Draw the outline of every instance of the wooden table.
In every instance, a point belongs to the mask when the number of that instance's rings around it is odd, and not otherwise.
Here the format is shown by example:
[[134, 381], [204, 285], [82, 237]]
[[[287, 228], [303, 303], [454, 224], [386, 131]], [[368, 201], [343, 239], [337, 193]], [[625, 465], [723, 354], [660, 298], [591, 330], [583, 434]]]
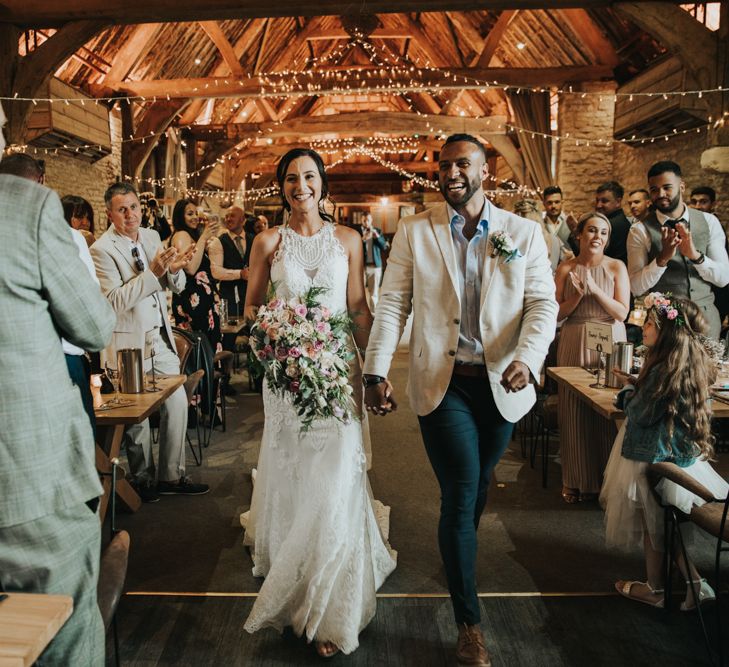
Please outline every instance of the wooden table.
[[[619, 421], [625, 418], [624, 412], [613, 405], [614, 399], [619, 390], [615, 388], [608, 388], [602, 389], [589, 387], [596, 382], [596, 377], [581, 367], [552, 367], [547, 369], [547, 374], [559, 384], [574, 392], [581, 400], [591, 406], [598, 414], [611, 421]], [[715, 418], [729, 418], [729, 404], [716, 400], [712, 401], [713, 414]]]
[[33, 664], [71, 615], [73, 610], [73, 601], [70, 596], [20, 593], [9, 593], [8, 598], [0, 602], [0, 667], [29, 667]]
[[[137, 394], [119, 394], [120, 398], [131, 403], [124, 406], [95, 410], [97, 425], [97, 433], [102, 444], [96, 444], [96, 468], [103, 475], [102, 482], [104, 490], [99, 511], [101, 520], [103, 522], [108, 505], [112, 481], [111, 476], [112, 466], [111, 461], [119, 456], [123, 437], [126, 426], [140, 423], [153, 414], [172, 393], [185, 382], [186, 375], [163, 376], [157, 375], [157, 385], [160, 391]], [[118, 479], [116, 486], [116, 494], [127, 509], [135, 512], [141, 505], [141, 499], [126, 479]], [[108, 401], [114, 396], [106, 393], [104, 397]]]
[[227, 323], [221, 326], [221, 330], [222, 334], [227, 335], [238, 335], [242, 331], [246, 324], [244, 318], [240, 316], [240, 319], [234, 320], [229, 319]]

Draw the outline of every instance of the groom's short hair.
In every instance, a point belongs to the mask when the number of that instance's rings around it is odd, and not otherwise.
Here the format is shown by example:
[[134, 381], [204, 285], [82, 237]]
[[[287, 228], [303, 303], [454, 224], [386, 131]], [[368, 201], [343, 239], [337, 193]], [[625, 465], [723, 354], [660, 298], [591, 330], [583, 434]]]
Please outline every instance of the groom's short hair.
[[443, 147], [456, 142], [469, 142], [479, 147], [485, 162], [487, 159], [487, 155], [486, 150], [482, 143], [474, 136], [464, 133], [456, 133], [448, 137], [443, 145]]

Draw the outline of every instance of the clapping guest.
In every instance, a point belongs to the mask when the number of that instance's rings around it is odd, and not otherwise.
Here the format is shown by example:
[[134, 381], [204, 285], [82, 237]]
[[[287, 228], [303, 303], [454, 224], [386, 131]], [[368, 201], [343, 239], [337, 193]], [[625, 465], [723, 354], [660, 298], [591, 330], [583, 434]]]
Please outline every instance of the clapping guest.
[[[611, 325], [613, 342], [627, 340], [623, 321], [628, 314], [630, 293], [627, 269], [622, 261], [605, 256], [605, 250], [610, 240], [611, 224], [604, 215], [594, 212], [582, 216], [576, 229], [576, 237], [579, 243], [579, 256], [560, 264], [556, 274], [556, 296], [559, 306], [558, 320], [563, 321], [557, 353], [557, 366], [598, 366], [599, 354], [586, 349], [586, 322], [600, 321]], [[568, 503], [597, 498], [600, 488], [602, 475], [612, 444], [612, 438], [593, 411], [570, 392], [559, 388], [559, 417], [563, 482], [562, 498]]]
[[86, 243], [89, 247], [95, 242], [94, 226], [94, 216], [93, 209], [90, 203], [82, 197], [73, 195], [66, 195], [61, 200], [65, 218], [71, 228], [78, 231], [83, 237]]
[[188, 277], [183, 291], [172, 295], [173, 316], [177, 325], [181, 328], [204, 333], [208, 339], [214, 352], [222, 350], [222, 338], [218, 305], [220, 299], [217, 286], [212, 274], [207, 249], [208, 242], [216, 236], [219, 231], [219, 222], [202, 222], [195, 203], [184, 198], [176, 203], [173, 211], [172, 222], [174, 232], [171, 238], [171, 244], [181, 255], [194, 245], [194, 252], [190, 261], [184, 269]]

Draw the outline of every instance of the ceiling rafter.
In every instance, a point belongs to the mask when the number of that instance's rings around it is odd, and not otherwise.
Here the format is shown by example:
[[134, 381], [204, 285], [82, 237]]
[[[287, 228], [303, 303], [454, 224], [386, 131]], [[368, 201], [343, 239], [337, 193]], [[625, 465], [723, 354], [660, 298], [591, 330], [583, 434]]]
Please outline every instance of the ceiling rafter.
[[225, 35], [220, 25], [217, 21], [201, 21], [199, 24], [217, 48], [224, 62], [229, 69], [231, 74], [235, 76], [244, 76], [245, 73], [235, 52], [233, 47], [228, 39]]

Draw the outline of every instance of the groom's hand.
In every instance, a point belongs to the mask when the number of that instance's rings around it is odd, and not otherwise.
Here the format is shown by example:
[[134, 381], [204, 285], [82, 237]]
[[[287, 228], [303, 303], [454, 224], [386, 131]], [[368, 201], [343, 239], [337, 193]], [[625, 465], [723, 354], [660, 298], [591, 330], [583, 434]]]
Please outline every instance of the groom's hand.
[[384, 382], [365, 388], [365, 401], [366, 409], [371, 412], [378, 415], [384, 415], [397, 409], [397, 404], [394, 398], [392, 386], [388, 379]]
[[529, 384], [530, 376], [529, 368], [523, 362], [517, 361], [513, 361], [505, 370], [503, 374], [500, 383], [507, 392], [517, 392], [523, 390]]

